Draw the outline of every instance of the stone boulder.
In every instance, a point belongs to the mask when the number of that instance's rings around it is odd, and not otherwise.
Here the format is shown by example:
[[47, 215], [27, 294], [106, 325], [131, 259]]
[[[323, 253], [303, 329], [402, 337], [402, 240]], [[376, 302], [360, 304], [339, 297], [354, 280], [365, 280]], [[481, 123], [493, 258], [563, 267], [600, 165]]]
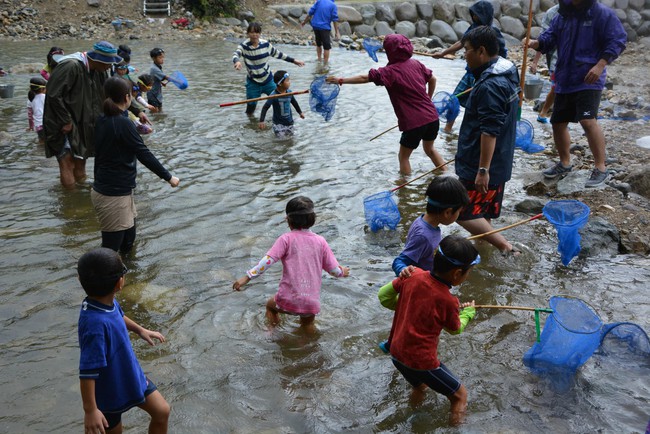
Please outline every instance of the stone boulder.
[[643, 19], [641, 15], [638, 11], [631, 9], [627, 11], [627, 23], [634, 29], [636, 29], [640, 27], [643, 22]]
[[616, 8], [615, 4], [615, 0], [602, 0], [601, 3], [606, 6], [610, 8], [610, 9], [614, 9]]
[[[494, 17], [495, 19], [499, 19], [502, 15], [501, 11], [502, 7], [502, 0], [488, 0], [493, 6], [494, 13]], [[553, 1], [555, 0], [550, 0]]]
[[499, 21], [501, 25], [502, 31], [511, 35], [520, 40], [525, 36], [526, 30], [523, 24], [519, 19], [506, 15], [501, 17]]
[[624, 182], [630, 184], [632, 191], [646, 198], [650, 199], [650, 168], [643, 168], [639, 169], [636, 169], [631, 172], [625, 177]]
[[430, 34], [437, 36], [443, 41], [447, 43], [451, 44], [455, 43], [458, 39], [456, 33], [452, 27], [446, 22], [441, 20], [434, 20], [429, 27]]
[[339, 23], [339, 31], [340, 35], [344, 36], [348, 36], [352, 35], [352, 31], [350, 23], [346, 21]]
[[636, 31], [638, 36], [641, 37], [645, 37], [650, 35], [650, 21], [647, 21], [642, 24]]
[[385, 36], [389, 34], [393, 34], [394, 32], [388, 22], [382, 21], [378, 21], [375, 25], [375, 31], [377, 36]]
[[589, 219], [588, 223], [579, 231], [581, 238], [580, 244], [581, 248], [580, 257], [588, 257], [603, 254], [614, 256], [619, 253], [619, 246], [621, 239], [619, 231], [614, 225], [601, 217], [597, 216]]
[[378, 22], [384, 22], [388, 23], [388, 25], [392, 26], [395, 24], [396, 20], [395, 14], [390, 6], [384, 4], [376, 5], [376, 14], [375, 16]]
[[[522, 5], [522, 13], [527, 17], [529, 13], [529, 8], [531, 1], [525, 0]], [[533, 14], [540, 9], [540, 0], [532, 0], [532, 4]]]
[[354, 33], [360, 37], [372, 37], [376, 36], [376, 34], [374, 26], [369, 25], [365, 24], [361, 24], [354, 27]]
[[645, 5], [645, 0], [629, 0], [629, 7], [637, 11], [642, 11]]
[[440, 0], [435, 2], [433, 6], [434, 11], [434, 15], [437, 20], [443, 21], [449, 24], [453, 23], [455, 20], [455, 9], [453, 4], [448, 0]]
[[[432, 35], [429, 40], [426, 44], [426, 47], [432, 49], [445, 47], [445, 43], [438, 36], [434, 35]], [[649, 41], [650, 43], [650, 38], [647, 38]]]
[[416, 7], [419, 17], [428, 22], [432, 20], [434, 15], [433, 5], [429, 2], [425, 3], [421, 2], [416, 4]]
[[[541, 0], [540, 3], [540, 10], [544, 12], [545, 12], [556, 4], [555, 0]], [[605, 0], [604, 0], [600, 2], [604, 4], [605, 2]]]
[[429, 32], [429, 26], [426, 20], [420, 20], [416, 23], [415, 28], [416, 26], [416, 30], [415, 32], [417, 37], [424, 37], [428, 36]]
[[502, 3], [502, 14], [509, 17], [515, 18], [519, 18], [523, 11], [523, 9], [519, 2], [512, 0]]
[[627, 19], [627, 15], [625, 11], [625, 10], [618, 8], [619, 9], [614, 9], [614, 11], [616, 15], [621, 22], [625, 23], [626, 19]]
[[245, 20], [249, 22], [255, 20], [255, 15], [252, 11], [248, 10], [243, 10], [238, 13], [238, 18], [243, 21]]
[[296, 18], [300, 18], [303, 14], [303, 8], [301, 7], [290, 7], [288, 13], [289, 17]]
[[629, 0], [615, 0], [616, 9], [617, 8], [626, 10], [629, 6]]
[[470, 26], [469, 22], [463, 21], [457, 21], [452, 25], [452, 29], [453, 29], [457, 36], [457, 37], [459, 41]]
[[395, 8], [395, 14], [398, 21], [405, 21], [413, 23], [417, 21], [418, 17], [418, 13], [416, 7], [413, 3], [408, 2], [404, 2], [399, 5]]
[[361, 6], [360, 11], [361, 14], [363, 19], [363, 24], [366, 24], [372, 26], [376, 21], [375, 14], [376, 16], [376, 8], [371, 4], [366, 4]]
[[344, 21], [348, 22], [352, 25], [357, 25], [363, 23], [363, 18], [360, 12], [354, 8], [350, 6], [343, 5], [339, 5], [338, 8], [339, 23]]
[[467, 21], [465, 22], [471, 23], [472, 21], [471, 15], [469, 9], [471, 5], [471, 3], [456, 3], [454, 6], [456, 15], [460, 20]]
[[403, 35], [410, 39], [411, 38], [415, 37], [416, 32], [416, 28], [415, 24], [409, 21], [399, 21], [395, 26], [395, 33]]

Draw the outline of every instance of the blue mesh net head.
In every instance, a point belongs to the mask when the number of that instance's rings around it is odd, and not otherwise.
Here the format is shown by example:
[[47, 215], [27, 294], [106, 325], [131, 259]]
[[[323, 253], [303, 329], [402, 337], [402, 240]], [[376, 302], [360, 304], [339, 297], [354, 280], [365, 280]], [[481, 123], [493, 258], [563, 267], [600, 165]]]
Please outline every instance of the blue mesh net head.
[[364, 48], [370, 57], [376, 62], [379, 62], [377, 57], [376, 52], [381, 49], [383, 45], [382, 41], [376, 39], [368, 38], [364, 38], [362, 44]]
[[456, 119], [460, 112], [460, 103], [457, 97], [446, 92], [442, 91], [437, 93], [433, 96], [432, 101], [438, 112], [439, 119], [445, 122], [449, 122]]
[[375, 232], [386, 227], [392, 230], [395, 230], [401, 218], [399, 210], [390, 191], [386, 191], [369, 196], [364, 199], [364, 213], [367, 224], [372, 232]]
[[600, 350], [604, 355], [611, 356], [621, 356], [621, 358], [625, 358], [629, 357], [630, 353], [637, 355], [650, 367], [650, 339], [644, 330], [636, 324], [628, 322], [615, 322], [617, 323], [606, 324], [602, 330]]
[[522, 119], [517, 122], [516, 129], [516, 134], [515, 147], [519, 148], [528, 153], [533, 153], [540, 152], [544, 150], [544, 146], [537, 144], [533, 142], [534, 138], [534, 127], [530, 121]]
[[325, 82], [326, 76], [319, 76], [310, 84], [310, 107], [312, 111], [320, 114], [324, 117], [325, 121], [329, 121], [334, 116], [336, 104], [336, 99], [339, 93], [340, 88], [337, 84], [333, 84]]
[[550, 201], [544, 206], [542, 211], [546, 219], [553, 224], [557, 231], [559, 240], [558, 251], [560, 253], [562, 262], [565, 266], [569, 264], [572, 259], [580, 253], [580, 238], [579, 229], [583, 227], [588, 220], [590, 209], [586, 204], [576, 200], [560, 200], [558, 201]]
[[569, 297], [553, 296], [550, 301], [550, 306], [554, 312], [548, 316], [540, 337], [540, 342], [535, 343], [532, 348], [527, 351], [523, 358], [524, 364], [535, 374], [550, 381], [552, 386], [559, 391], [565, 391], [571, 386], [576, 370], [586, 362], [599, 347], [601, 339], [602, 322], [599, 317], [591, 307], [581, 300]]
[[183, 90], [188, 88], [188, 81], [180, 71], [174, 71], [173, 73], [168, 76], [169, 80], [170, 81], [174, 84], [180, 89]]

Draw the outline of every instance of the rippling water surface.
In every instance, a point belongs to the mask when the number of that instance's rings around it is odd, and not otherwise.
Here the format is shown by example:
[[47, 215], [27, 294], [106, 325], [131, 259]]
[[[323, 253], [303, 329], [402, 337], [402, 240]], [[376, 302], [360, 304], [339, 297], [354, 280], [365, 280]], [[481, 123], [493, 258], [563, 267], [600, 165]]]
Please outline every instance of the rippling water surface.
[[[370, 143], [368, 139], [396, 123], [386, 92], [372, 84], [342, 87], [334, 119], [327, 123], [309, 110], [307, 95], [297, 97], [308, 117], [296, 120], [296, 137], [289, 141], [276, 141], [270, 131], [261, 131], [243, 113], [245, 107], [219, 108], [218, 103], [243, 99], [244, 74], [233, 71], [230, 59], [235, 43], [215, 41], [161, 43], [167, 52], [166, 71], [182, 70], [191, 87], [183, 92], [170, 85], [165, 90], [165, 114], [152, 116], [156, 131], [145, 141], [162, 162], [181, 178], [181, 186], [174, 190], [140, 165], [136, 195], [139, 216], [136, 252], [125, 260], [131, 271], [119, 299], [127, 315], [148, 328], [163, 331], [169, 342], [149, 348], [142, 340], [133, 340], [140, 362], [173, 407], [169, 432], [177, 433], [450, 432], [641, 432], [647, 423], [650, 391], [648, 362], [634, 359], [615, 360], [596, 354], [579, 372], [569, 393], [558, 394], [527, 370], [520, 359], [536, 338], [532, 314], [513, 311], [481, 311], [463, 336], [442, 336], [440, 357], [462, 380], [470, 392], [467, 422], [461, 429], [447, 428], [448, 403], [431, 392], [422, 406], [414, 409], [408, 405], [409, 387], [376, 344], [387, 337], [393, 315], [378, 304], [375, 291], [392, 278], [391, 261], [401, 250], [410, 223], [422, 212], [426, 179], [397, 192], [403, 219], [397, 231], [372, 234], [364, 230], [362, 198], [403, 183], [397, 173], [398, 134], [395, 130]], [[57, 162], [45, 157], [32, 132], [25, 132], [27, 73], [1, 79], [17, 85], [14, 99], [0, 99], [0, 129], [15, 137], [0, 147], [1, 217], [0, 310], [0, 432], [82, 432], [83, 416], [78, 384], [77, 317], [83, 293], [76, 279], [76, 259], [100, 243], [99, 229], [89, 197], [90, 181], [71, 193], [59, 188]], [[577, 259], [567, 267], [560, 266], [555, 230], [542, 220], [509, 231], [508, 237], [525, 249], [521, 258], [504, 258], [487, 245], [477, 244], [484, 261], [458, 290], [462, 300], [476, 299], [477, 303], [545, 307], [553, 294], [569, 294], [589, 300], [606, 322], [628, 320], [648, 327], [647, 281], [650, 277], [648, 258], [625, 256]], [[324, 278], [317, 336], [303, 336], [291, 316], [271, 332], [264, 322], [264, 302], [276, 290], [281, 272], [280, 264], [240, 293], [231, 293], [231, 282], [259, 260], [286, 227], [283, 211], [287, 200], [299, 194], [312, 197], [319, 217], [314, 231], [325, 236], [340, 262], [352, 268], [349, 279]], [[525, 195], [519, 176], [537, 169], [544, 157], [516, 153], [515, 179], [508, 184], [504, 215], [497, 227], [525, 218], [511, 210]], [[320, 70], [311, 47], [280, 46], [285, 52], [308, 61], [304, 69], [276, 60], [272, 69], [289, 69], [295, 90], [306, 89]], [[1, 66], [43, 62], [51, 42], [4, 43]], [[330, 73], [347, 76], [363, 73], [376, 65], [365, 54], [334, 50]], [[462, 61], [424, 60], [438, 78], [438, 90], [452, 91], [465, 66]], [[131, 40], [133, 64], [148, 71], [150, 43]], [[135, 409], [124, 416], [125, 433], [143, 432], [148, 417]], [[411, 156], [415, 175], [432, 167], [420, 148]], [[456, 143], [440, 138], [435, 143], [447, 159], [453, 158]], [[87, 42], [58, 42], [68, 52], [87, 48]], [[443, 229], [443, 233], [464, 233], [456, 224]]]

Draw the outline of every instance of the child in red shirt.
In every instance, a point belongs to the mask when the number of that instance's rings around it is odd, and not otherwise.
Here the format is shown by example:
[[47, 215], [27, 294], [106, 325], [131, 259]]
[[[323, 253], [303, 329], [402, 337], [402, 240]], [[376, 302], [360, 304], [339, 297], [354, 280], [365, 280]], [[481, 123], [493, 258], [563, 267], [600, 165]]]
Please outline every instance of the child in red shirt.
[[395, 366], [413, 387], [412, 400], [422, 401], [427, 386], [448, 398], [451, 404], [450, 415], [450, 424], [455, 425], [461, 423], [467, 404], [467, 390], [447, 367], [437, 359], [437, 348], [440, 334], [443, 329], [452, 334], [460, 334], [475, 314], [474, 301], [461, 304], [450, 292], [451, 287], [458, 285], [466, 280], [472, 267], [480, 262], [480, 256], [471, 242], [459, 236], [451, 235], [442, 239], [434, 257], [433, 271], [430, 272], [413, 267], [411, 277], [395, 279], [390, 285], [399, 296], [388, 343], [388, 347]]

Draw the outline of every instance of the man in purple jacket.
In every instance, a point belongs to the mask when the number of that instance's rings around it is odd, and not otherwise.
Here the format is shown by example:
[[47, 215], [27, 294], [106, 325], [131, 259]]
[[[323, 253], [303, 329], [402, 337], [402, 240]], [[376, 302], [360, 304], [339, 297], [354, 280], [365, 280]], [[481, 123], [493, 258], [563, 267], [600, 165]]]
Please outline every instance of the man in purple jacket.
[[620, 21], [612, 10], [594, 0], [559, 0], [559, 13], [552, 21], [548, 29], [540, 35], [538, 40], [530, 40], [528, 46], [543, 53], [556, 49], [558, 56], [555, 73], [556, 85], [556, 98], [551, 120], [554, 141], [561, 159], [557, 164], [543, 172], [545, 178], [554, 179], [565, 175], [571, 171], [569, 122], [579, 122], [583, 128], [594, 159], [595, 167], [584, 187], [599, 187], [609, 178], [609, 173], [605, 165], [605, 138], [596, 118], [606, 77], [606, 66], [616, 59], [625, 48], [627, 35]]

